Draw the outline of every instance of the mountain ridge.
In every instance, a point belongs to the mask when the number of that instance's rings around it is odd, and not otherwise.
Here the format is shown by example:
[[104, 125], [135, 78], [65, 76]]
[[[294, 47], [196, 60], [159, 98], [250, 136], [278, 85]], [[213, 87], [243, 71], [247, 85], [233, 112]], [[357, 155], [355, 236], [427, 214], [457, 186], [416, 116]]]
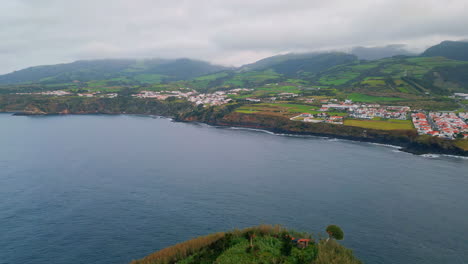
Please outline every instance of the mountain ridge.
[[10, 84], [42, 82], [43, 83], [54, 83], [78, 81], [100, 80], [112, 78], [125, 77], [133, 77], [139, 74], [156, 74], [171, 81], [178, 80], [189, 79], [194, 77], [219, 71], [231, 69], [232, 68], [213, 64], [203, 61], [183, 58], [177, 59], [109, 59], [87, 60], [80, 60], [69, 63], [35, 66], [16, 71], [6, 74], [0, 76], [0, 84]]
[[438, 56], [445, 57], [451, 59], [464, 61], [468, 61], [468, 41], [450, 41], [446, 40], [436, 45], [430, 47], [423, 52], [420, 56], [427, 57], [431, 57]]
[[[402, 93], [424, 95], [432, 94], [445, 95], [455, 92], [466, 92], [468, 87], [466, 75], [468, 71], [468, 62], [460, 60], [460, 49], [467, 49], [468, 57], [468, 42], [445, 41], [428, 49], [419, 56], [398, 55], [374, 60], [360, 60], [357, 55], [339, 52], [288, 53], [265, 58], [239, 67], [226, 67], [203, 61], [185, 58], [175, 59], [116, 59], [82, 60], [69, 63], [31, 67], [0, 76], [0, 83], [4, 86], [3, 92], [13, 91], [16, 87], [21, 86], [27, 90], [34, 85], [39, 89], [55, 89], [80, 88], [87, 89], [98, 87], [103, 90], [109, 87], [131, 88], [144, 87], [161, 84], [168, 84], [202, 90], [249, 87], [250, 88], [262, 86], [271, 83], [288, 83], [301, 86], [312, 86], [325, 88], [386, 94]], [[390, 46], [391, 52], [402, 50], [402, 45]], [[365, 48], [372, 53], [380, 53], [379, 48]], [[453, 54], [457, 55], [457, 60], [448, 58]], [[447, 52], [452, 46], [456, 47], [453, 52]], [[432, 54], [445, 56], [428, 56]]]

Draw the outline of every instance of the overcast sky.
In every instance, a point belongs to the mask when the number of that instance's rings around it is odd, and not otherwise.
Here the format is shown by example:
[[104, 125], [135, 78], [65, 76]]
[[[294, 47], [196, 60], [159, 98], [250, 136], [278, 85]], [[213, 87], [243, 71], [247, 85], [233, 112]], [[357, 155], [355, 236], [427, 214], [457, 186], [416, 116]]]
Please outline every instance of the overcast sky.
[[161, 57], [166, 58], [187, 57], [200, 59], [226, 65], [238, 65], [252, 62], [264, 57], [280, 53], [344, 49], [354, 46], [377, 46], [389, 44], [407, 44], [410, 49], [421, 49], [447, 39], [458, 40], [468, 38], [468, 0], [270, 0], [83, 0], [1, 0], [0, 5], [0, 74], [30, 66], [68, 62], [81, 59], [112, 58], [148, 58]]

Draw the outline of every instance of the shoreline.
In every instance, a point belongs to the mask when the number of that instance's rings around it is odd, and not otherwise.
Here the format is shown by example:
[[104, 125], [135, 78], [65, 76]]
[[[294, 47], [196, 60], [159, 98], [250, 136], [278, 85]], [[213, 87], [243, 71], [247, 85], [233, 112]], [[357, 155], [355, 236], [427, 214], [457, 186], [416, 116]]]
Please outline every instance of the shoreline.
[[176, 120], [173, 119], [174, 122], [192, 123], [196, 123], [208, 125], [212, 127], [222, 128], [241, 129], [245, 130], [256, 131], [278, 136], [308, 136], [326, 139], [331, 140], [335, 139], [340, 140], [344, 140], [352, 142], [358, 142], [365, 143], [392, 148], [397, 151], [419, 156], [430, 155], [441, 155], [451, 157], [449, 156], [460, 158], [468, 158], [468, 153], [465, 153], [465, 155], [459, 155], [447, 152], [437, 151], [419, 151], [406, 146], [395, 144], [391, 144], [383, 142], [376, 140], [361, 138], [350, 136], [345, 136], [325, 134], [320, 133], [302, 132], [289, 131], [280, 129], [276, 129], [262, 128], [246, 126], [238, 125], [236, 126], [232, 125], [228, 125], [218, 124], [206, 122], [192, 121]]
[[14, 116], [54, 116], [77, 115], [119, 115], [140, 116], [156, 118], [162, 118], [169, 119], [173, 122], [190, 123], [198, 123], [220, 128], [242, 129], [267, 133], [280, 136], [306, 136], [321, 137], [327, 139], [331, 139], [346, 140], [356, 142], [360, 142], [389, 147], [399, 151], [399, 152], [403, 152], [421, 156], [426, 155], [438, 155], [451, 156], [461, 158], [468, 158], [468, 151], [464, 151], [463, 153], [456, 153], [453, 151], [444, 150], [433, 148], [417, 148], [408, 143], [405, 144], [401, 142], [395, 142], [352, 136], [347, 136], [322, 133], [316, 133], [308, 131], [300, 132], [276, 128], [265, 127], [258, 124], [254, 125], [232, 124], [220, 122], [206, 122], [195, 120], [186, 120], [172, 116], [157, 115], [151, 114], [114, 113], [42, 113], [16, 112], [10, 111], [8, 112], [0, 112], [6, 114], [10, 114]]
[[425, 157], [430, 158], [437, 158], [441, 156], [445, 157], [463, 159], [468, 159], [468, 156], [433, 153], [418, 154], [407, 151], [405, 151], [402, 146], [374, 142], [368, 141], [361, 141], [342, 138], [312, 135], [299, 135], [293, 134], [275, 133], [267, 130], [251, 128], [243, 127], [214, 126], [208, 124], [202, 123], [198, 124], [202, 124], [217, 128], [238, 130], [255, 131], [277, 136], [296, 137], [311, 138], [322, 139], [330, 141], [344, 141], [351, 142], [366, 143], [372, 145], [384, 147], [395, 150], [396, 152], [407, 153], [413, 155]]
[[196, 122], [218, 127], [231, 127], [247, 129], [267, 131], [277, 135], [311, 136], [320, 137], [331, 139], [349, 140], [349, 141], [369, 143], [389, 146], [399, 151], [409, 153], [415, 155], [433, 154], [438, 155], [448, 155], [462, 157], [468, 157], [468, 151], [461, 149], [444, 149], [437, 145], [423, 146], [412, 140], [400, 140], [397, 138], [387, 139], [389, 138], [377, 138], [348, 135], [343, 135], [328, 133], [324, 133], [309, 131], [297, 131], [268, 126], [268, 124], [264, 124], [260, 122], [249, 123], [247, 124], [240, 122], [225, 122], [225, 120], [217, 121], [219, 120], [209, 121], [208, 121], [176, 119], [175, 121], [184, 122]]

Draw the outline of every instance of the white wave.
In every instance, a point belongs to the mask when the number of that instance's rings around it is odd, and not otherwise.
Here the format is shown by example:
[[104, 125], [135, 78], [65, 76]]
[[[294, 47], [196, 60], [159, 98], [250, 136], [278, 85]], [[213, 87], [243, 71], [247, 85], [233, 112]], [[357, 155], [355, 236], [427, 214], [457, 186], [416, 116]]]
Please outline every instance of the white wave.
[[[226, 129], [239, 130], [243, 130], [261, 132], [266, 133], [271, 135], [282, 136], [292, 137], [309, 138], [327, 139], [330, 139], [331, 138], [312, 135], [291, 134], [281, 133], [277, 133], [262, 129], [251, 128], [243, 127], [227, 127], [228, 128]], [[226, 128], [226, 127], [220, 126], [217, 127], [220, 128]]]
[[[287, 134], [281, 133], [275, 133], [267, 130], [261, 129], [241, 127], [230, 127], [216, 126], [222, 128], [226, 128], [236, 130], [243, 130], [261, 132], [266, 133], [271, 135], [282, 136], [292, 137], [313, 138], [326, 140], [332, 142], [337, 142], [341, 141], [343, 142], [348, 141], [352, 142], [365, 143], [363, 142], [344, 139], [333, 138], [320, 136], [310, 135]], [[383, 147], [392, 148], [392, 152], [401, 153], [408, 153], [403, 151], [402, 152], [402, 147], [394, 145], [388, 144], [370, 142], [366, 142], [366, 143], [374, 145]], [[440, 158], [441, 156], [451, 158], [455, 158], [468, 160], [468, 157], [452, 155], [443, 154], [439, 155], [435, 154], [423, 154], [419, 156], [430, 158]]]
[[369, 142], [369, 144], [380, 146], [388, 147], [400, 150], [402, 148], [399, 146], [392, 145], [388, 144], [385, 144], [379, 143]]
[[[228, 127], [229, 129], [238, 130], [243, 130], [252, 131], [261, 132], [273, 135], [279, 135], [277, 134], [267, 130], [253, 128], [239, 127]], [[224, 128], [226, 127], [219, 126], [219, 128]]]
[[421, 156], [427, 158], [440, 158], [440, 155], [434, 154], [423, 154], [419, 156]]
[[459, 159], [468, 160], [468, 157], [467, 156], [463, 156], [453, 155], [443, 154], [442, 156], [450, 158], [455, 158]]

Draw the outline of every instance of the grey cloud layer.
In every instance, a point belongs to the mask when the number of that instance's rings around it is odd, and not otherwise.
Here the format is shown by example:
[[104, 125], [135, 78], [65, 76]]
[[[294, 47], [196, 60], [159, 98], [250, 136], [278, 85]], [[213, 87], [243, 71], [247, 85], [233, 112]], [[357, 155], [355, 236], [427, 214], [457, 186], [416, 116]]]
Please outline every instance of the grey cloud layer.
[[11, 0], [1, 4], [0, 13], [0, 74], [32, 65], [66, 62], [81, 59], [136, 57], [192, 57], [229, 65], [247, 63], [266, 56], [284, 52], [341, 49], [353, 46], [369, 46], [399, 43], [405, 43], [414, 48], [422, 48], [445, 39], [466, 39], [468, 35], [468, 0], [433, 1], [429, 0], [330, 0], [326, 1], [304, 0], [193, 0], [189, 1], [111, 0], [82, 0], [78, 1], [52, 0]]

